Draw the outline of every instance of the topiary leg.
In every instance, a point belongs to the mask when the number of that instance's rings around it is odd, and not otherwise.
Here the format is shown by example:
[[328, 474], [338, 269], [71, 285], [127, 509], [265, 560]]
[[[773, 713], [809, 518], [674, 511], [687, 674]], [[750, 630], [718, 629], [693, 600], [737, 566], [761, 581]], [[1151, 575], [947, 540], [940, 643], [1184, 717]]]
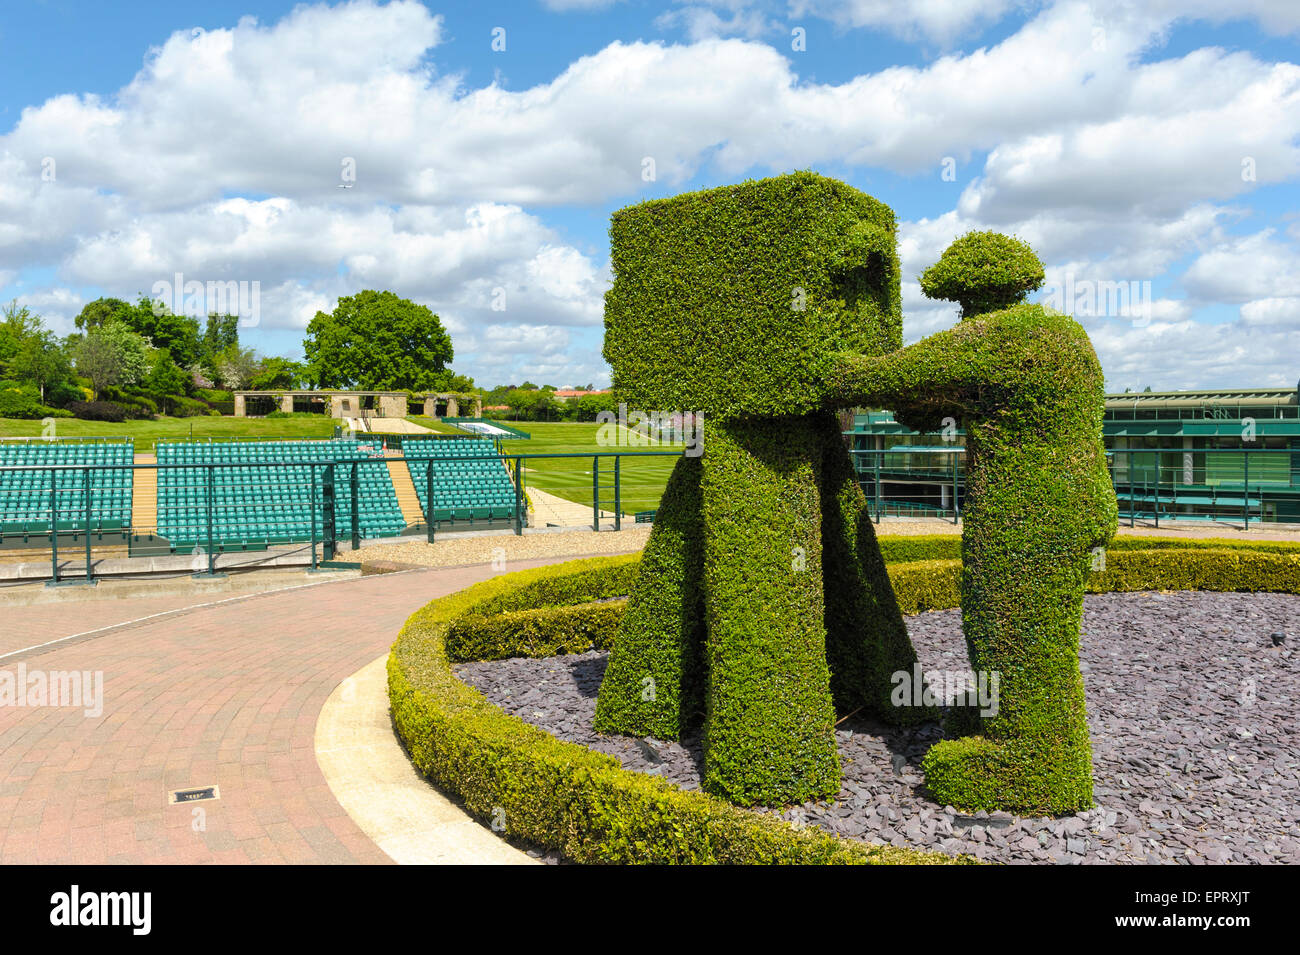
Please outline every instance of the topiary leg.
[[700, 509], [700, 458], [683, 457], [677, 462], [662, 497], [652, 531], [643, 553], [636, 589], [632, 593], [599, 691], [594, 726], [598, 732], [648, 735], [663, 739], [679, 739], [682, 732], [698, 720], [703, 706], [703, 675], [702, 532]]
[[704, 789], [742, 805], [795, 803], [836, 793], [840, 784], [840, 769], [833, 730], [835, 720], [826, 655], [818, 477], [822, 445], [809, 417], [730, 422], [706, 427], [701, 484], [704, 522], [704, 578], [708, 680]]
[[832, 692], [838, 713], [862, 712], [894, 725], [907, 725], [937, 717], [933, 707], [892, 705], [893, 674], [902, 671], [911, 679], [917, 656], [909, 638], [871, 522], [868, 502], [861, 490], [835, 416], [828, 414], [816, 417], [816, 428], [822, 447], [821, 491], [825, 622]]

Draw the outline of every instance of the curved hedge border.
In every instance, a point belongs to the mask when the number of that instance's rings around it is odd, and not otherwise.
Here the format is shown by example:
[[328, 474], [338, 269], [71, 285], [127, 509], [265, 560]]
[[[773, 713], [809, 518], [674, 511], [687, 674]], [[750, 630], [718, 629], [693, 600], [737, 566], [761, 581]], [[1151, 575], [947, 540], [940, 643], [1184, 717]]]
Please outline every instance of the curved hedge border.
[[[576, 561], [504, 575], [431, 602], [408, 619], [388, 660], [389, 692], [395, 725], [417, 767], [443, 789], [461, 798], [469, 812], [482, 820], [504, 823], [504, 832], [585, 863], [954, 863], [968, 860], [841, 839], [816, 829], [799, 829], [776, 818], [748, 811], [701, 793], [682, 790], [656, 777], [624, 770], [615, 758], [563, 741], [499, 709], [452, 674], [448, 634], [461, 632], [457, 658], [487, 659], [502, 655], [548, 655], [561, 645], [567, 653], [588, 650], [615, 626], [622, 598], [634, 581], [639, 555]], [[1300, 593], [1300, 544], [1129, 538], [1116, 540], [1108, 553], [1105, 570], [1089, 577], [1089, 592], [1188, 589]], [[893, 585], [904, 614], [958, 607], [961, 563], [950, 555], [958, 537], [882, 538]], [[537, 632], [519, 621], [563, 620], [567, 629], [562, 639], [520, 640], [519, 634]], [[925, 556], [899, 561], [900, 554]]]

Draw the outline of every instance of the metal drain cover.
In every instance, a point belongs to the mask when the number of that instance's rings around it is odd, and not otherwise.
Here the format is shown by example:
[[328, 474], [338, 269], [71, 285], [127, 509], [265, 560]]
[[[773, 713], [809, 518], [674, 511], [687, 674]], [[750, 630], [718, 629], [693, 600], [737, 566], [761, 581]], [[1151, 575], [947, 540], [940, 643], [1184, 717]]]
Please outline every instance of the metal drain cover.
[[198, 801], [220, 799], [218, 786], [213, 786], [175, 790], [169, 793], [169, 804], [174, 805]]

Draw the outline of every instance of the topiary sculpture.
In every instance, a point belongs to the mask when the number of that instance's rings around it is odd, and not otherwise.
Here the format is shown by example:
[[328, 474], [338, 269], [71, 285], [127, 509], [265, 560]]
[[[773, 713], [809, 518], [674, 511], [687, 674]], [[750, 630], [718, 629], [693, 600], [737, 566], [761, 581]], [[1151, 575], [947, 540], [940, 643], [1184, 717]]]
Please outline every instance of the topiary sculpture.
[[1028, 293], [1042, 287], [1045, 275], [1042, 263], [1030, 247], [1018, 239], [998, 233], [972, 231], [954, 241], [944, 252], [939, 261], [924, 272], [920, 278], [921, 289], [928, 298], [956, 301], [960, 305], [962, 319], [1010, 307], [1023, 301]]
[[902, 349], [894, 217], [887, 207], [837, 181], [800, 173], [640, 204], [615, 214], [611, 230], [614, 283], [606, 298], [606, 352], [618, 397], [643, 409], [697, 411], [704, 416], [703, 458], [682, 458], [669, 481], [598, 697], [596, 729], [673, 739], [703, 720], [704, 789], [739, 804], [798, 802], [834, 794], [841, 780], [833, 733], [836, 713], [864, 712], [898, 724], [933, 714], [890, 702], [891, 676], [916, 662], [833, 409], [859, 403], [893, 407], [912, 428], [933, 429], [948, 414], [967, 420], [968, 453], [962, 606], [972, 666], [1000, 675], [1000, 709], [987, 717], [959, 709], [948, 729], [969, 735], [939, 743], [925, 759], [927, 784], [940, 800], [965, 807], [1061, 812], [1082, 808], [1091, 801], [1090, 757], [1077, 657], [1078, 627], [1089, 552], [1113, 533], [1116, 512], [1100, 439], [1101, 371], [1085, 334], [1072, 320], [1030, 305], [999, 311], [1042, 281], [1042, 266], [1029, 248], [1004, 236], [977, 233], [957, 241], [928, 275], [931, 289], [957, 295], [967, 322]]

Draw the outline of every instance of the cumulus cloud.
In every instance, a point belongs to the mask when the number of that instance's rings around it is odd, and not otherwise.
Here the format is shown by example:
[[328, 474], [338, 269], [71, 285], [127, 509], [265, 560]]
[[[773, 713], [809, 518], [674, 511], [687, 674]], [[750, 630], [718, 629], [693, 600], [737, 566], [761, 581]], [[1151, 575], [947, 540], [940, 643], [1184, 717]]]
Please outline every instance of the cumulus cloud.
[[[953, 238], [974, 227], [1014, 232], [1039, 249], [1051, 276], [1096, 281], [1157, 279], [1189, 257], [1195, 261], [1162, 298], [1159, 328], [1176, 330], [1203, 303], [1241, 304], [1241, 323], [1265, 335], [1295, 296], [1295, 247], [1275, 231], [1237, 238], [1224, 231], [1252, 190], [1300, 175], [1300, 67], [1213, 48], [1158, 58], [1160, 38], [1179, 16], [1220, 17], [1212, 4], [1028, 3], [911, 4], [810, 0], [787, 9], [732, 0], [681, 4], [666, 16], [696, 42], [616, 42], [571, 62], [551, 80], [517, 92], [495, 83], [473, 89], [438, 65], [444, 23], [420, 3], [355, 1], [332, 7], [304, 5], [273, 24], [246, 18], [229, 28], [175, 33], [153, 48], [139, 73], [113, 96], [63, 95], [29, 107], [0, 142], [0, 269], [55, 269], [58, 277], [39, 295], [90, 287], [129, 297], [178, 271], [196, 279], [260, 280], [266, 328], [295, 329], [339, 295], [365, 287], [391, 288], [443, 314], [474, 369], [517, 368], [503, 328], [557, 369], [570, 360], [573, 380], [600, 379], [597, 332], [609, 270], [603, 253], [576, 246], [547, 224], [550, 208], [632, 201], [642, 194], [642, 159], [654, 157], [659, 190], [699, 178], [716, 181], [828, 163], [935, 177], [945, 156], [955, 159], [965, 179], [956, 209], [901, 226], [907, 332], [912, 338], [955, 321], [955, 308], [921, 298], [915, 278]], [[754, 40], [785, 13], [942, 40], [945, 29], [971, 29], [1024, 9], [1030, 18], [997, 44], [825, 84], [803, 79], [801, 59]], [[1293, 31], [1300, 19], [1295, 5], [1256, 0], [1234, 8], [1275, 33]], [[579, 0], [548, 0], [553, 9], [596, 6]]]

